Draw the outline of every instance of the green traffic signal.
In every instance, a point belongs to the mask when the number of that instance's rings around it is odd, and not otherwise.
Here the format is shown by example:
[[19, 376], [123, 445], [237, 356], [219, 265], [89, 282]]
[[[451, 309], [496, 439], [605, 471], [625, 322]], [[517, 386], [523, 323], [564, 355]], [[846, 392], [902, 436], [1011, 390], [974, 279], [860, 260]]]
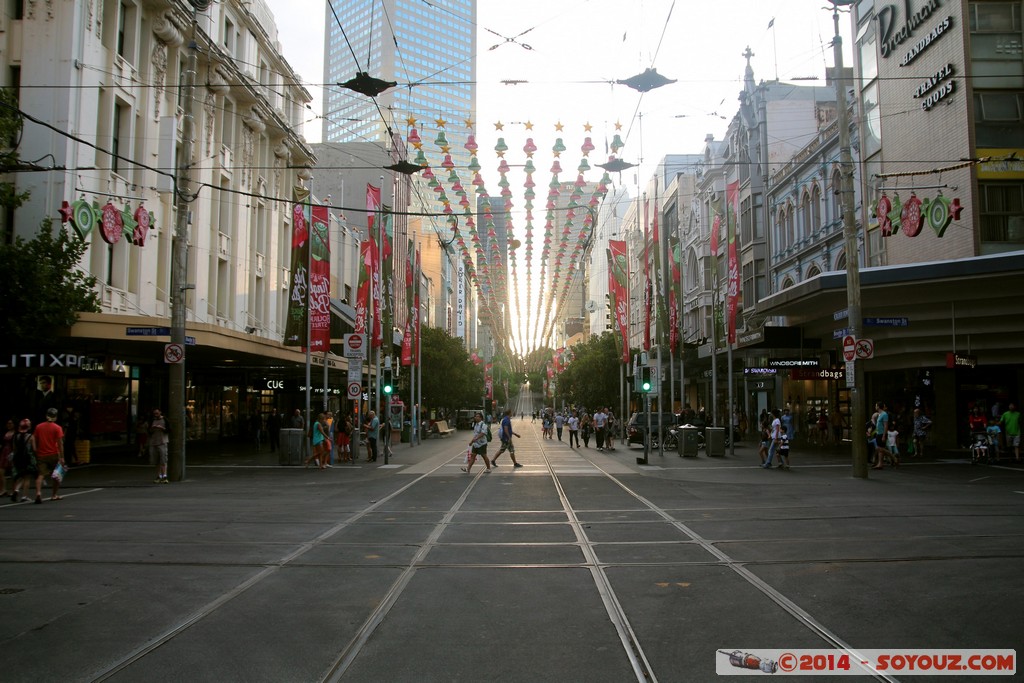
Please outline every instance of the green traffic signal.
[[393, 376], [391, 368], [385, 368], [383, 372], [382, 383], [382, 392], [386, 395], [391, 395], [394, 389], [393, 384]]
[[651, 368], [647, 366], [640, 366], [640, 391], [643, 393], [649, 393], [652, 391], [653, 385], [651, 377]]

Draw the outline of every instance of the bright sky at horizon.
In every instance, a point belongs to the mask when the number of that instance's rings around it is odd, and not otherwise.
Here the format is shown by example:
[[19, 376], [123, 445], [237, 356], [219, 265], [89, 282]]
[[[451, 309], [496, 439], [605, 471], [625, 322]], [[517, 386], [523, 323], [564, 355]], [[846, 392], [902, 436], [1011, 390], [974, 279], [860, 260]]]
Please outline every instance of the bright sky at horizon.
[[[508, 162], [518, 173], [524, 161], [523, 144], [531, 136], [539, 150], [535, 159], [538, 203], [542, 207], [556, 139], [564, 139], [563, 180], [575, 179], [583, 138], [589, 135], [595, 148], [589, 157], [590, 166], [607, 161], [608, 148], [617, 132], [624, 145], [618, 156], [637, 167], [611, 177], [634, 196], [665, 154], [701, 153], [707, 133], [720, 140], [737, 109], [746, 61], [743, 53], [750, 47], [755, 80], [795, 81], [825, 88], [825, 70], [832, 65], [833, 14], [821, 0], [638, 0], [624, 4], [621, 0], [520, 0], [514, 3], [481, 0], [478, 5], [477, 109], [475, 124], [480, 159], [488, 189], [496, 195], [496, 143], [500, 136], [509, 149]], [[275, 15], [284, 55], [315, 98], [305, 132], [308, 141], [320, 141], [323, 83], [323, 40], [325, 0], [266, 0]], [[676, 82], [643, 94], [616, 82], [652, 67]], [[849, 14], [840, 15], [846, 66], [852, 66]], [[438, 133], [433, 119], [421, 122], [420, 136], [430, 140]], [[516, 237], [522, 239], [522, 190], [518, 190]], [[463, 121], [463, 112], [437, 112], [440, 118]], [[596, 183], [601, 169], [594, 168], [585, 178]], [[522, 187], [522, 176], [514, 176], [512, 187]], [[525, 345], [528, 350], [540, 340], [531, 339]], [[527, 291], [520, 296], [537, 297], [539, 293]], [[535, 247], [535, 266], [540, 246]]]

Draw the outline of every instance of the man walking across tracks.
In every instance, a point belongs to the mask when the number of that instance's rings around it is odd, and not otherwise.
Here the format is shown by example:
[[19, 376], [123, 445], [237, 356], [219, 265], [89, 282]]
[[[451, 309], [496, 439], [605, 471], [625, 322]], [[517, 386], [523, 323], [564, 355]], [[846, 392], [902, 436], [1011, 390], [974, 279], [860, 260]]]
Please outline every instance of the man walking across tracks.
[[498, 457], [508, 449], [514, 468], [519, 468], [523, 466], [516, 461], [513, 437], [519, 437], [512, 429], [511, 418], [512, 410], [507, 408], [500, 422], [499, 438], [501, 443], [500, 448], [491, 460], [491, 466], [496, 468]]
[[51, 407], [46, 412], [46, 421], [36, 426], [31, 438], [33, 447], [37, 460], [36, 493], [35, 504], [42, 503], [41, 492], [43, 478], [49, 478], [51, 482], [52, 492], [50, 500], [56, 501], [62, 499], [59, 495], [60, 479], [50, 476], [54, 469], [59, 465], [64, 467], [64, 431], [56, 422], [58, 415], [57, 409]]

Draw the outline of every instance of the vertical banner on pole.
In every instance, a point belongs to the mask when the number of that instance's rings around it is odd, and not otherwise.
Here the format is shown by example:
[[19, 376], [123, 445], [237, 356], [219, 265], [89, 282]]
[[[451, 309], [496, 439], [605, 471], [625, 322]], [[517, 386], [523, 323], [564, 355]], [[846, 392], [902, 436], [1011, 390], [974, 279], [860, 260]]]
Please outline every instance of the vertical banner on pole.
[[329, 217], [327, 207], [322, 205], [312, 206], [311, 215], [310, 246], [311, 251], [310, 268], [310, 286], [309, 303], [311, 336], [310, 349], [317, 352], [328, 352], [330, 347], [330, 248], [328, 227]]
[[682, 290], [681, 285], [681, 260], [682, 256], [679, 237], [673, 236], [669, 240], [669, 247], [670, 279], [668, 309], [669, 331], [669, 344], [670, 350], [673, 355], [679, 350], [680, 342], [679, 298]]
[[629, 340], [627, 307], [628, 303], [628, 264], [626, 252], [626, 242], [622, 240], [609, 240], [609, 285], [614, 293], [614, 312], [622, 339], [622, 356], [624, 364], [629, 362]]
[[291, 271], [291, 278], [284, 339], [284, 346], [307, 346], [307, 324], [309, 288], [309, 274], [308, 269], [310, 241], [310, 220], [308, 200], [310, 193], [308, 189], [298, 186], [293, 188], [294, 203], [292, 208]]
[[385, 355], [390, 356], [392, 352], [393, 340], [393, 331], [395, 319], [394, 294], [394, 268], [393, 225], [392, 214], [388, 206], [383, 206], [380, 235], [382, 241], [383, 260], [381, 264], [381, 342], [383, 346]]
[[407, 318], [402, 340], [401, 357], [401, 365], [406, 366], [412, 365], [413, 347], [413, 339], [415, 332], [415, 324], [416, 310], [414, 306], [414, 261], [415, 257], [414, 242], [409, 238], [407, 246], [407, 257], [405, 265], [405, 302], [407, 313]]
[[644, 243], [644, 268], [645, 278], [644, 301], [644, 323], [643, 342], [645, 351], [651, 349], [651, 335], [650, 330], [651, 324], [652, 302], [652, 290], [650, 266], [650, 255], [649, 250], [650, 246], [649, 223], [649, 219], [648, 215], [649, 207], [648, 201], [645, 195], [643, 202], [643, 217], [644, 231], [643, 235]]
[[738, 257], [738, 250], [737, 225], [739, 218], [739, 182], [736, 181], [727, 185], [728, 275], [727, 301], [728, 317], [728, 342], [731, 346], [736, 343], [736, 318], [740, 292], [740, 277]]

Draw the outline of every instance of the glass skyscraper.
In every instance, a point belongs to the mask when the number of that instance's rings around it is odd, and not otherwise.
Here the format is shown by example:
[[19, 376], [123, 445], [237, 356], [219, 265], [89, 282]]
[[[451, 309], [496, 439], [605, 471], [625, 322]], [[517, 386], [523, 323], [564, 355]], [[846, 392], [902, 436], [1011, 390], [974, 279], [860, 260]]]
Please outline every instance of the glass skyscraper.
[[[467, 121], [475, 125], [476, 37], [476, 3], [472, 0], [433, 0], [429, 4], [418, 0], [329, 0], [326, 6], [324, 79], [327, 86], [325, 94], [323, 136], [325, 142], [371, 141], [386, 144], [388, 140], [387, 126], [404, 140], [408, 133], [410, 116], [415, 119], [424, 143], [423, 149], [432, 166], [438, 165], [442, 157], [435, 141], [440, 128], [436, 121], [441, 118], [456, 168], [466, 168], [469, 153], [464, 149], [468, 134]], [[358, 71], [386, 81], [396, 81], [399, 85], [376, 97], [376, 106], [370, 98], [336, 86], [355, 76]]]

